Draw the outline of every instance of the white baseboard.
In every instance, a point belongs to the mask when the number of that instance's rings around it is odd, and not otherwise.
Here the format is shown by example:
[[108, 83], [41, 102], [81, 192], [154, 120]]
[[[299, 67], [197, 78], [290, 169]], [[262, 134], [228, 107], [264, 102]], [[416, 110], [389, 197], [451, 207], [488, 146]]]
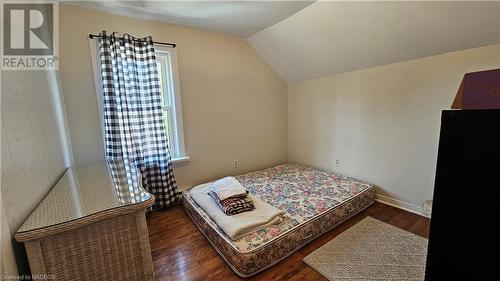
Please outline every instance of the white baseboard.
[[426, 216], [422, 211], [422, 210], [421, 206], [406, 202], [376, 193], [375, 200], [376, 201], [392, 206], [397, 208], [429, 218], [429, 216]]

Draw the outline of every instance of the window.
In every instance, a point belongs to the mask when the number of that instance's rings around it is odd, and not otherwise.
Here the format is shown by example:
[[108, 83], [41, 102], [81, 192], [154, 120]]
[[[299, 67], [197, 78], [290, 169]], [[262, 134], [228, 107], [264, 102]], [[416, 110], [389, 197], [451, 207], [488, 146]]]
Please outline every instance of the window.
[[164, 117], [164, 123], [168, 138], [170, 151], [173, 159], [186, 159], [185, 155], [183, 139], [182, 119], [180, 98], [177, 67], [175, 59], [175, 51], [171, 48], [156, 48], [156, 55], [158, 72], [163, 99]]
[[[163, 99], [164, 111], [164, 124], [168, 139], [170, 152], [173, 162], [180, 162], [189, 160], [189, 157], [185, 153], [181, 102], [176, 55], [175, 49], [169, 47], [155, 46], [155, 50], [157, 61], [158, 72]], [[97, 40], [89, 39], [90, 50], [96, 88], [97, 105], [101, 110], [103, 107], [103, 100], [102, 93], [100, 61]], [[104, 130], [103, 111], [99, 110], [102, 137], [104, 138]]]

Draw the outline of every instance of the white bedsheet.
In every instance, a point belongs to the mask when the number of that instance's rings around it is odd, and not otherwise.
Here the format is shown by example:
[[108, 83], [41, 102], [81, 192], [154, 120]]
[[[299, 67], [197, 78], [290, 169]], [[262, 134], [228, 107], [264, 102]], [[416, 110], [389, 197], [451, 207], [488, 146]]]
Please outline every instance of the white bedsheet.
[[222, 201], [230, 197], [237, 195], [246, 194], [247, 190], [233, 177], [226, 177], [211, 183], [211, 187], [212, 191], [216, 193], [220, 200]]
[[284, 212], [266, 203], [256, 196], [251, 194], [247, 195], [254, 201], [255, 210], [238, 214], [231, 216], [226, 215], [208, 193], [210, 189], [210, 184], [203, 184], [193, 188], [189, 191], [192, 198], [226, 234], [230, 238], [234, 240], [263, 228], [281, 221], [280, 215], [284, 214]]

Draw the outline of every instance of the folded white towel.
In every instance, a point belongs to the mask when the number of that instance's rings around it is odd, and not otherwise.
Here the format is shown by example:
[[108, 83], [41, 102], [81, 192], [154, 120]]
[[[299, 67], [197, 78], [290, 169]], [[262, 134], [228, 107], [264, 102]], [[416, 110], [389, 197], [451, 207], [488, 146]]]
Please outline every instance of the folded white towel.
[[221, 201], [231, 197], [234, 196], [239, 196], [244, 195], [248, 192], [247, 191], [234, 177], [226, 177], [211, 183], [210, 187], [214, 193], [216, 193]]
[[230, 216], [226, 215], [209, 194], [211, 184], [203, 184], [193, 188], [189, 192], [192, 198], [225, 233], [230, 238], [234, 240], [263, 228], [281, 221], [280, 215], [284, 214], [284, 212], [266, 203], [256, 196], [251, 194], [247, 195], [253, 200], [255, 206], [255, 210]]

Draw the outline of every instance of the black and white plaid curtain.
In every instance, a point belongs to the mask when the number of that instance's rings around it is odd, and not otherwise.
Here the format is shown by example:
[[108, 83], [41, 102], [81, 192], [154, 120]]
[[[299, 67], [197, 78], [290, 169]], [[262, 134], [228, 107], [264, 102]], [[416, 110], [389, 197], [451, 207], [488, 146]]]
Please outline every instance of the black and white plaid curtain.
[[152, 209], [168, 207], [177, 202], [179, 195], [177, 189], [167, 142], [163, 114], [162, 99], [153, 44], [153, 39], [149, 37], [138, 39], [126, 34], [122, 37], [118, 37], [113, 33], [108, 35], [103, 31], [99, 40], [101, 65], [104, 113], [105, 148], [106, 160], [111, 161], [123, 161], [125, 167], [137, 167], [142, 175], [142, 184], [144, 188], [153, 194], [156, 199]]

